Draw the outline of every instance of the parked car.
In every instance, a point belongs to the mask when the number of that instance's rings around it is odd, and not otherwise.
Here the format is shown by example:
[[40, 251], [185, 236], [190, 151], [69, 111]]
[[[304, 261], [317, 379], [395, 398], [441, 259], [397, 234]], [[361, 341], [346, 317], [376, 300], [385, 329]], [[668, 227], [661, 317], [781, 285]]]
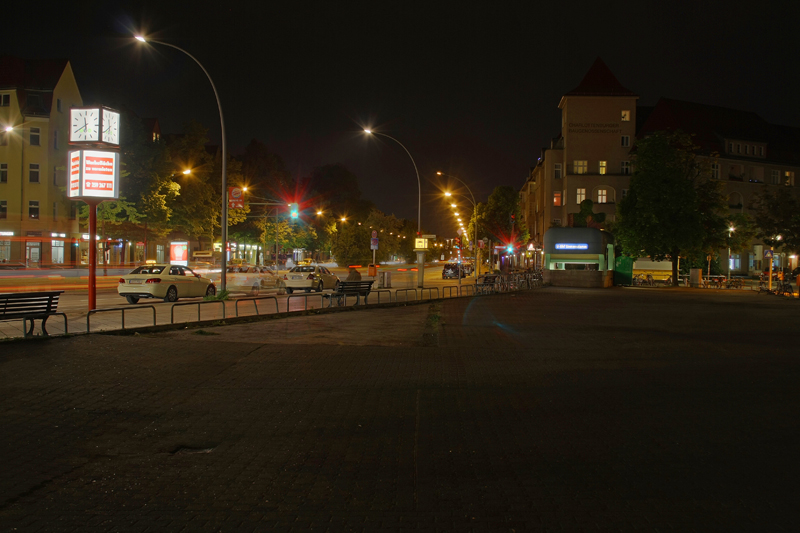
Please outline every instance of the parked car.
[[180, 265], [160, 264], [148, 264], [134, 269], [131, 273], [120, 278], [118, 284], [118, 294], [125, 297], [129, 304], [135, 304], [142, 298], [157, 298], [162, 299], [166, 302], [176, 302], [179, 298], [198, 297], [216, 294], [216, 288], [211, 279], [202, 277], [189, 268]]
[[[459, 278], [459, 263], [448, 263], [444, 265], [442, 272], [442, 279], [453, 278]], [[467, 275], [462, 265], [461, 276], [462, 278]]]
[[334, 289], [339, 280], [339, 278], [325, 267], [318, 265], [305, 265], [292, 267], [283, 277], [282, 284], [285, 288], [287, 293], [290, 294], [295, 290], [303, 289], [306, 293], [312, 290], [319, 292], [325, 289]]
[[[252, 296], [256, 296], [264, 289], [272, 289], [278, 286], [278, 278], [272, 270], [265, 266], [247, 265], [232, 265], [227, 267], [226, 272], [226, 289], [230, 291], [235, 291], [246, 292]], [[218, 285], [221, 283], [221, 276], [219, 271], [209, 276], [212, 281]]]

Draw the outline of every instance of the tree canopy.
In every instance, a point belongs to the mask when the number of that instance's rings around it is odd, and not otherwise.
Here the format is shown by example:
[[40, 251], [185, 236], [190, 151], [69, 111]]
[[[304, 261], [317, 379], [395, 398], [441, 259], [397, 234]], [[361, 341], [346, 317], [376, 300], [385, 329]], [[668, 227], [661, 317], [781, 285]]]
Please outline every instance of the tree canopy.
[[671, 259], [673, 266], [673, 282], [677, 284], [677, 262], [680, 255], [705, 253], [720, 247], [725, 243], [727, 228], [724, 216], [725, 202], [722, 193], [722, 183], [711, 178], [710, 161], [696, 157], [697, 148], [689, 135], [678, 132], [658, 132], [635, 142], [635, 170], [631, 178], [628, 193], [618, 206], [618, 218], [614, 228], [615, 235], [625, 254], [635, 257], [649, 256], [655, 260]]

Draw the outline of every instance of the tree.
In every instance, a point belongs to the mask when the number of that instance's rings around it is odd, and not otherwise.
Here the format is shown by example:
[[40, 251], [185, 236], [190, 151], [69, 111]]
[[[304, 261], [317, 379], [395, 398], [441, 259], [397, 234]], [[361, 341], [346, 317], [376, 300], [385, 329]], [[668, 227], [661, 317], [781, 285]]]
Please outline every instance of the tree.
[[485, 233], [494, 240], [505, 244], [512, 243], [516, 245], [524, 244], [529, 238], [528, 230], [521, 218], [521, 212], [518, 191], [511, 186], [497, 186], [491, 194], [485, 207], [481, 207], [479, 203], [475, 210], [479, 215], [479, 239], [481, 233]]
[[780, 249], [787, 249], [793, 252], [800, 252], [800, 201], [789, 187], [780, 187], [773, 193], [765, 186], [762, 192], [757, 195], [755, 205], [755, 224], [757, 228], [757, 235], [766, 245]]
[[719, 248], [727, 236], [723, 212], [725, 204], [721, 189], [722, 183], [711, 178], [710, 161], [697, 157], [697, 149], [689, 135], [678, 132], [658, 132], [637, 141], [635, 147], [635, 171], [631, 178], [628, 194], [619, 204], [617, 222], [614, 227], [615, 235], [625, 254], [635, 257], [648, 256], [655, 260], [671, 259], [673, 284], [677, 285], [678, 277], [677, 266], [680, 254], [695, 254], [709, 251], [712, 246]]
[[593, 202], [589, 199], [585, 199], [580, 204], [580, 212], [573, 215], [573, 227], [583, 227], [600, 228], [606, 217], [606, 213], [593, 213]]

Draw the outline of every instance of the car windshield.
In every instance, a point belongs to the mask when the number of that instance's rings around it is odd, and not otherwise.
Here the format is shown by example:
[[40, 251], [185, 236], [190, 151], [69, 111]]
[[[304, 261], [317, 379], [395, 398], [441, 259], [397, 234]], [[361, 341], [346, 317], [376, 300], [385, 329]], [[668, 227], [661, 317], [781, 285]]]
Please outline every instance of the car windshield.
[[313, 266], [298, 266], [291, 269], [291, 272], [313, 272], [315, 271], [315, 267]]
[[147, 265], [149, 266], [145, 266], [139, 267], [132, 271], [130, 274], [161, 274], [165, 268], [165, 266]]

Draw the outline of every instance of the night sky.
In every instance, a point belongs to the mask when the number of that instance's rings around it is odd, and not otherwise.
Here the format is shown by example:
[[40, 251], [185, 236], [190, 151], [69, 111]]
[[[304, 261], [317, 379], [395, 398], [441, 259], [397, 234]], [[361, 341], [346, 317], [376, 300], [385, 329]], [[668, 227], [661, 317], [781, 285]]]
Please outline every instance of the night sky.
[[158, 2], [70, 2], [56, 8], [19, 3], [5, 9], [1, 53], [28, 58], [65, 57], [70, 60], [85, 102], [124, 106], [144, 117], [159, 117], [163, 133], [178, 132], [185, 121], [195, 118], [208, 127], [212, 141], [219, 142], [219, 120], [211, 86], [200, 69], [182, 53], [165, 47], [142, 45], [130, 37], [137, 32], [177, 45], [197, 57], [213, 78], [220, 93], [231, 152], [238, 152], [254, 137], [282, 156], [293, 175], [304, 178], [315, 166], [338, 162], [348, 166], [360, 179], [364, 195], [385, 211], [416, 221], [418, 188], [411, 161], [401, 147], [385, 138], [369, 139], [360, 131], [367, 126], [399, 139], [416, 159], [423, 185], [422, 226], [446, 236], [454, 231], [441, 196], [437, 170], [458, 176], [471, 185], [478, 200], [484, 200], [496, 185], [521, 187], [531, 166], [560, 127], [559, 98], [578, 84], [597, 56], [604, 60], [624, 86], [640, 95], [640, 105], [653, 105], [661, 96], [754, 111], [770, 122], [800, 125], [797, 23], [800, 13], [796, 2], [520, 2], [475, 4], [448, 2], [179, 2], [162, 0]]

